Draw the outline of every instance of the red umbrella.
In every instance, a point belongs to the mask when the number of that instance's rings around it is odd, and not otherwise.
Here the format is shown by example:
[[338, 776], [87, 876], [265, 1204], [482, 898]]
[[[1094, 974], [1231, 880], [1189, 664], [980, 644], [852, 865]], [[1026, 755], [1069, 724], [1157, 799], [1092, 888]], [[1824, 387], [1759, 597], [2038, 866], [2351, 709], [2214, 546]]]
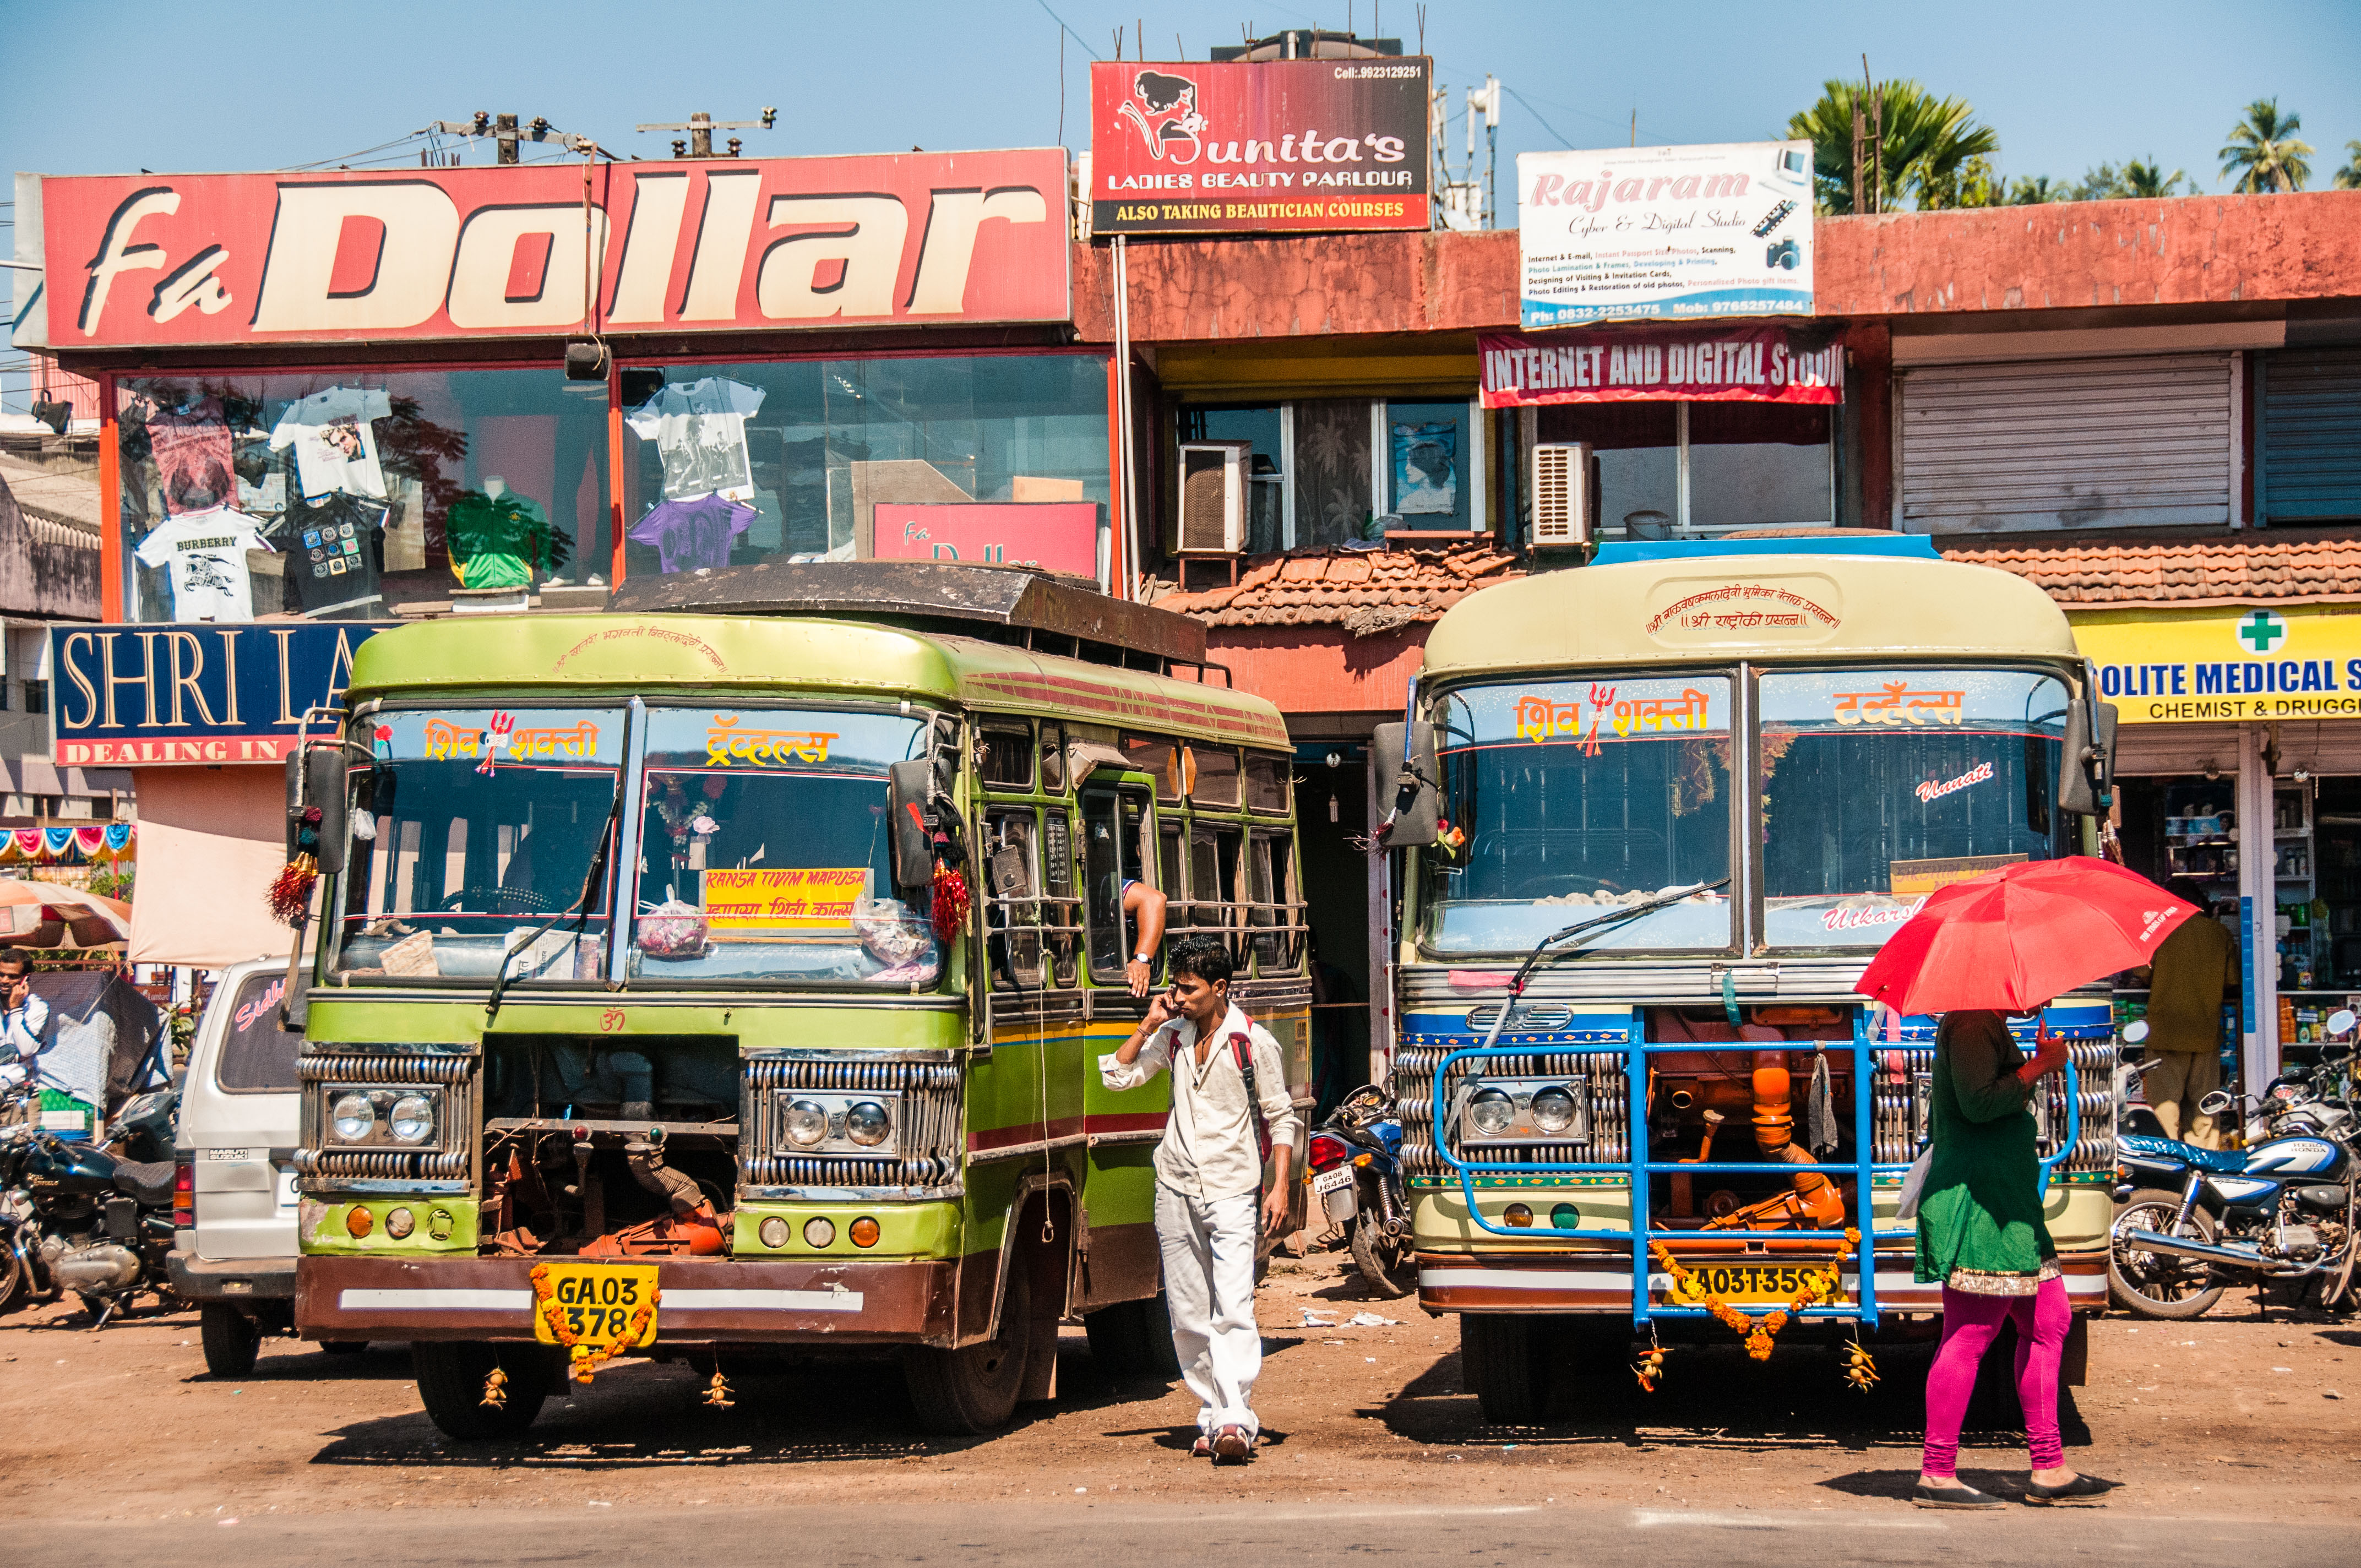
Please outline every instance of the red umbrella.
[[1858, 992], [1906, 1015], [1960, 1009], [2028, 1010], [2099, 977], [2149, 963], [2164, 937], [2197, 910], [2120, 865], [2076, 855], [2048, 861], [2016, 863], [1938, 890], [1889, 939], [1861, 977]]

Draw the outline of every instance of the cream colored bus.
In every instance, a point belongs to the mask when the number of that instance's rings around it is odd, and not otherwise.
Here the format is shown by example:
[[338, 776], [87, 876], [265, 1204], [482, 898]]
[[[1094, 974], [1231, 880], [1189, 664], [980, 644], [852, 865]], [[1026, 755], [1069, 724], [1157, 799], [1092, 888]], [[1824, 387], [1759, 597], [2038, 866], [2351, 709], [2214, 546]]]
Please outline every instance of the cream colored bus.
[[[1939, 1292], [1912, 1280], [1913, 1229], [1895, 1219], [1900, 1182], [1923, 1137], [1935, 1019], [1883, 1014], [1853, 991], [1868, 959], [1935, 887], [2005, 863], [2094, 850], [2111, 726], [2061, 611], [2036, 587], [2012, 575], [1939, 560], [1923, 540], [1855, 534], [1609, 547], [1597, 564], [1502, 584], [1462, 600], [1433, 630], [1405, 725], [1380, 732], [1380, 769], [1410, 751], [1387, 840], [1400, 855], [1393, 1089], [1405, 1124], [1422, 1304], [1459, 1317], [1466, 1365], [1491, 1420], [1539, 1420], [1556, 1365], [1570, 1356], [1625, 1361], [1631, 1342], [1711, 1343], [1788, 1308], [1791, 1342], [1930, 1332]], [[2048, 1027], [2073, 1039], [2074, 1075], [2038, 1102], [2048, 1215], [2078, 1312], [2103, 1308], [2113, 1149], [2111, 1005], [2096, 990], [2053, 1004]]]

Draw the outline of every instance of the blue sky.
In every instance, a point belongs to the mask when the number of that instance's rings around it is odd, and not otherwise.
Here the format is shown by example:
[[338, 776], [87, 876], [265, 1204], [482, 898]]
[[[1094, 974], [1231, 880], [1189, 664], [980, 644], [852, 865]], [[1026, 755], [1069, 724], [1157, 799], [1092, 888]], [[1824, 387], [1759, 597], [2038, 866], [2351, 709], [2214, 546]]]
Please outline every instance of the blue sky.
[[[137, 5], [109, 10], [5, 0], [0, 28], [12, 66], [0, 104], [0, 152], [9, 169], [58, 173], [269, 168], [335, 159], [478, 109], [543, 115], [625, 155], [667, 156], [668, 137], [634, 134], [635, 122], [681, 120], [699, 107], [735, 120], [776, 104], [778, 129], [743, 133], [750, 154], [784, 155], [1055, 144], [1060, 134], [1060, 24], [1039, 0], [870, 0], [865, 4], [489, 4]], [[2216, 150], [2246, 103], [2270, 94], [2301, 115], [2322, 187], [2361, 132], [2361, 2], [2289, 0], [2262, 16], [2176, 0], [1931, 6], [1760, 0], [1602, 5], [1511, 0], [1433, 0], [1424, 40], [1455, 99], [1491, 71], [1510, 87], [1500, 152], [1625, 144], [1635, 107], [1643, 143], [1743, 140], [1774, 137], [1830, 76], [1859, 74], [1863, 51], [1879, 77], [1910, 77], [1970, 102], [2000, 136], [2002, 173], [2078, 176], [2097, 161], [2151, 156], [2218, 190]], [[1344, 26], [1346, 0], [1163, 4], [1048, 0], [1065, 23], [1063, 141], [1085, 148], [1088, 51], [1111, 56], [1115, 28], [1144, 20], [1149, 58], [1202, 57], [1212, 43], [1288, 26]], [[1410, 0], [1378, 0], [1377, 26], [1415, 49], [1418, 21]], [[1351, 21], [1371, 32], [1371, 0], [1352, 0]]]

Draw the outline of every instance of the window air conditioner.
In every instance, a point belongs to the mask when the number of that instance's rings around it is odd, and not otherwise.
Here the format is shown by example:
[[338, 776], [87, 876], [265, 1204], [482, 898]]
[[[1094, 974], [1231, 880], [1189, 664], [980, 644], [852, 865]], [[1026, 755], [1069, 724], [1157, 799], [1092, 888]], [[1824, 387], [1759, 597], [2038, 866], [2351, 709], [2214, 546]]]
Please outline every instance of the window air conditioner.
[[1537, 443], [1532, 449], [1531, 486], [1532, 504], [1532, 543], [1537, 548], [1586, 546], [1594, 538], [1597, 496], [1591, 445], [1578, 443]]
[[1252, 444], [1246, 442], [1183, 443], [1180, 447], [1179, 537], [1177, 554], [1186, 555], [1235, 555], [1246, 548], [1246, 493]]

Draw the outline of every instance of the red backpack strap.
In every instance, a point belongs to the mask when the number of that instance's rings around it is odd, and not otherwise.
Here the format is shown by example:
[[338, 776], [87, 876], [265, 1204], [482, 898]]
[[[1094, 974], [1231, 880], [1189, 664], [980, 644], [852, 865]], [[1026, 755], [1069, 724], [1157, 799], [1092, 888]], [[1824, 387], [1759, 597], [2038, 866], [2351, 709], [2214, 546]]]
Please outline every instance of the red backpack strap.
[[1251, 1058], [1251, 1041], [1247, 1032], [1233, 1031], [1228, 1039], [1239, 1068], [1261, 1158], [1267, 1162], [1272, 1154], [1272, 1142], [1267, 1119], [1260, 1104], [1255, 1072]]

